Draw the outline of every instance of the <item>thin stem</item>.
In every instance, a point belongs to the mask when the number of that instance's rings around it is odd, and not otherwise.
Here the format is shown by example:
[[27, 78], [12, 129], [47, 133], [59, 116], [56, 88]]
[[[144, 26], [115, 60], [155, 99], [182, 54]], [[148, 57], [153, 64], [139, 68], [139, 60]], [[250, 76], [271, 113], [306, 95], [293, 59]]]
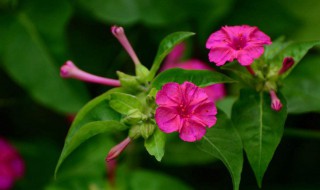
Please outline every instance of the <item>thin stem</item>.
[[256, 75], [254, 71], [250, 65], [248, 66], [246, 66], [246, 68], [251, 75], [255, 76]]

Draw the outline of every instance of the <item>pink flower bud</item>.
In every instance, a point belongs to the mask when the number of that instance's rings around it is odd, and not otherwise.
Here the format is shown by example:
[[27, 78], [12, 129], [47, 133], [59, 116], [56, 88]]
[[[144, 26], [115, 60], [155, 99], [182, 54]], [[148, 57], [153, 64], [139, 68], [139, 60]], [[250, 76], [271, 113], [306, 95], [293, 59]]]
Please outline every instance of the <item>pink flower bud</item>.
[[112, 26], [111, 29], [112, 34], [116, 37], [123, 47], [127, 52], [131, 58], [133, 60], [134, 64], [140, 64], [140, 62], [136, 54], [128, 40], [126, 36], [123, 28], [118, 26]]
[[291, 57], [287, 57], [285, 58], [284, 58], [282, 66], [283, 67], [279, 70], [278, 75], [280, 75], [284, 73], [294, 65], [294, 59]]
[[89, 73], [83, 71], [76, 67], [72, 61], [68, 61], [61, 67], [60, 72], [60, 76], [64, 78], [72, 78], [88, 82], [101, 84], [109, 86], [120, 86], [120, 82], [119, 80], [111, 79], [93, 75]]
[[109, 152], [107, 156], [106, 161], [109, 162], [118, 157], [122, 151], [126, 148], [131, 141], [130, 137], [128, 137], [121, 142], [112, 148]]
[[272, 90], [270, 91], [271, 101], [271, 108], [276, 111], [280, 111], [282, 108], [282, 104], [280, 100], [277, 96], [274, 90]]

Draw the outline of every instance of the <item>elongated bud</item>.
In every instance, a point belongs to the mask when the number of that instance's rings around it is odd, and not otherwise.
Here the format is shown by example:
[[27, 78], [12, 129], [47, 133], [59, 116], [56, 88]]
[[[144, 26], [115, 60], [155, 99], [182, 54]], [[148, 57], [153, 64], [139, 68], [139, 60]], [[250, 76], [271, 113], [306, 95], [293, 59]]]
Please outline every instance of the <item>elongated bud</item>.
[[122, 151], [126, 148], [131, 141], [131, 139], [132, 138], [128, 137], [121, 142], [112, 148], [109, 152], [107, 156], [106, 161], [108, 162], [118, 157]]
[[282, 108], [282, 104], [280, 100], [277, 96], [274, 90], [272, 90], [270, 91], [271, 103], [271, 108], [276, 111], [280, 111]]
[[291, 57], [287, 57], [285, 58], [284, 58], [282, 66], [283, 67], [279, 70], [278, 75], [280, 75], [284, 73], [294, 65], [294, 59]]
[[64, 78], [72, 78], [87, 82], [96, 83], [105, 85], [110, 86], [120, 86], [120, 82], [119, 80], [111, 79], [93, 75], [89, 73], [83, 71], [76, 67], [72, 61], [68, 61], [61, 67], [60, 72], [60, 76]]
[[135, 65], [140, 64], [140, 62], [136, 54], [128, 40], [126, 36], [123, 28], [118, 26], [112, 26], [111, 29], [112, 34], [116, 37], [123, 47], [127, 52], [133, 61]]

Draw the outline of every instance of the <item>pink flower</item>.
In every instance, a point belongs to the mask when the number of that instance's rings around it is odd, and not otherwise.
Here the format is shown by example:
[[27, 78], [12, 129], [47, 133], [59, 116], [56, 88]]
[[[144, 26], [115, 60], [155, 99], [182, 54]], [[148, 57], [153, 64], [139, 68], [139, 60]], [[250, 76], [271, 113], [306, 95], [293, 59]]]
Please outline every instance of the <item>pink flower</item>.
[[115, 159], [115, 158], [119, 156], [121, 152], [123, 152], [124, 149], [128, 146], [131, 141], [130, 137], [128, 137], [121, 142], [112, 148], [109, 152], [107, 156], [106, 161], [108, 162]]
[[257, 27], [253, 27], [246, 25], [240, 26], [227, 26], [223, 27], [218, 31], [211, 34], [206, 43], [206, 48], [210, 49], [209, 56], [209, 60], [214, 63], [218, 66], [224, 65], [228, 61], [232, 61], [236, 58], [240, 64], [244, 66], [248, 66], [252, 64], [254, 60], [258, 58], [263, 54], [264, 50], [264, 45], [268, 45], [272, 43], [270, 37], [260, 31]]
[[14, 181], [22, 177], [24, 173], [25, 168], [24, 167], [24, 163], [22, 159], [18, 153], [13, 146], [12, 146], [6, 141], [0, 137], [0, 190], [10, 190], [14, 183]]
[[190, 82], [184, 82], [181, 86], [177, 83], [171, 82], [164, 85], [161, 90], [157, 93], [156, 98], [156, 103], [158, 104], [158, 108], [156, 109], [155, 118], [156, 122], [161, 130], [166, 133], [170, 133], [178, 131], [182, 140], [189, 142], [193, 142], [201, 139], [205, 135], [206, 131], [206, 127], [211, 128], [216, 122], [216, 118], [217, 110], [212, 100], [210, 100], [208, 96], [203, 89], [200, 88]]
[[[188, 70], [212, 70], [213, 72], [213, 68], [212, 68], [205, 63], [197, 59], [192, 59], [185, 61], [180, 61], [181, 58], [185, 49], [185, 43], [181, 43], [175, 47], [167, 57], [161, 69], [161, 71], [163, 71], [172, 68], [180, 68]], [[211, 100], [216, 101], [221, 99], [226, 96], [225, 88], [224, 84], [215, 84], [203, 88]]]

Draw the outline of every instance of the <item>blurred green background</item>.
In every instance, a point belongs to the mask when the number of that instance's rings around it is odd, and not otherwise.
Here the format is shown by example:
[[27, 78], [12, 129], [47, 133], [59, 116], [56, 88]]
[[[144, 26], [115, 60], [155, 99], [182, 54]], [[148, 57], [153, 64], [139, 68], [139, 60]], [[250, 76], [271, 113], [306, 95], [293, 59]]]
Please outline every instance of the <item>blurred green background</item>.
[[[188, 56], [208, 62], [205, 42], [210, 34], [225, 25], [238, 25], [245, 24], [257, 26], [274, 40], [281, 36], [285, 36], [287, 40], [302, 41], [320, 39], [320, 0], [270, 0], [266, 1], [246, 0], [93, 0], [57, 0], [53, 1], [39, 0], [0, 0], [0, 135], [10, 140], [21, 153], [26, 163], [26, 176], [15, 184], [14, 189], [98, 189], [104, 187], [104, 159], [109, 149], [124, 138], [126, 134], [120, 134], [116, 137], [100, 136], [92, 139], [73, 154], [66, 162], [56, 181], [53, 177], [54, 169], [70, 124], [69, 117], [73, 115], [90, 99], [104, 92], [109, 88], [93, 84], [85, 84], [78, 81], [60, 79], [59, 68], [67, 60], [72, 60], [82, 69], [91, 73], [116, 79], [115, 71], [119, 70], [128, 73], [133, 73], [133, 63], [110, 32], [110, 28], [113, 24], [124, 26], [128, 37], [142, 63], [150, 68], [159, 43], [166, 35], [178, 31], [191, 31], [197, 34], [188, 41]], [[263, 189], [278, 190], [314, 190], [320, 188], [320, 92], [319, 81], [320, 57], [319, 48], [315, 48], [306, 57], [287, 80], [287, 86], [283, 91], [291, 96], [290, 100], [294, 106], [289, 108], [290, 114], [287, 121], [285, 135], [264, 178]], [[158, 163], [143, 150], [143, 143], [139, 141], [134, 143], [120, 160], [119, 180], [124, 189], [190, 189], [232, 189], [231, 178], [223, 164], [212, 159], [197, 150], [195, 146], [177, 141], [173, 137], [167, 144], [166, 153], [162, 163]], [[240, 189], [258, 189], [252, 172], [246, 160], [245, 162]], [[303, 94], [302, 98], [295, 100], [295, 93]], [[229, 87], [229, 94], [236, 93]]]

